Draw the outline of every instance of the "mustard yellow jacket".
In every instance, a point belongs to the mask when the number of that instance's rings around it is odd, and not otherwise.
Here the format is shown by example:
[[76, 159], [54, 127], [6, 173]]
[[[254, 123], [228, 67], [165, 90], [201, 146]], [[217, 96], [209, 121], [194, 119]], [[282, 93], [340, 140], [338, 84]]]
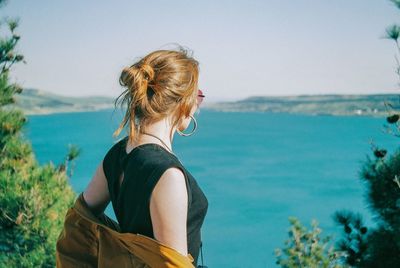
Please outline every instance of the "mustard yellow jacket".
[[69, 208], [66, 214], [64, 226], [58, 238], [56, 246], [56, 263], [57, 267], [97, 267], [101, 268], [110, 267], [116, 267], [121, 268], [125, 267], [156, 268], [179, 268], [183, 267], [194, 268], [193, 259], [190, 253], [186, 256], [183, 255], [175, 249], [164, 244], [159, 241], [141, 234], [127, 233], [119, 233], [120, 229], [118, 223], [109, 218], [103, 213], [97, 218], [89, 209], [81, 193], [75, 202], [73, 207]]

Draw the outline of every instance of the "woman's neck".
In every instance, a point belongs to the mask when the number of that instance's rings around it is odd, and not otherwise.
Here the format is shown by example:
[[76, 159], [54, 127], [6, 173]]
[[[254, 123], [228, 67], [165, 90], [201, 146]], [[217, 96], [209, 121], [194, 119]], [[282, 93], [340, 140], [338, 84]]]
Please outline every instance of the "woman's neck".
[[[146, 127], [145, 129], [141, 129], [140, 132], [137, 146], [138, 145], [145, 143], [157, 143], [165, 147], [166, 145], [172, 152], [172, 143], [175, 130], [173, 132], [171, 136], [170, 137], [171, 127], [169, 123], [168, 123], [167, 119], [164, 119], [147, 126]], [[147, 135], [143, 133], [151, 134]], [[155, 137], [151, 136], [153, 135], [157, 137]], [[158, 140], [161, 139], [162, 141]]]

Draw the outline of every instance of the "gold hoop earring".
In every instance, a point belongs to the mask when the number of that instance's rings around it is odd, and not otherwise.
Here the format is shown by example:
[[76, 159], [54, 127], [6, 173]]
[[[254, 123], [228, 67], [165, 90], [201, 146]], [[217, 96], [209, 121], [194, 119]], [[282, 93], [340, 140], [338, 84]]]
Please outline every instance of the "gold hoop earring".
[[195, 118], [191, 115], [188, 115], [193, 119], [194, 127], [192, 131], [193, 132], [188, 133], [184, 133], [180, 131], [179, 130], [178, 128], [177, 130], [178, 134], [182, 136], [191, 136], [196, 131], [197, 127], [197, 122]]

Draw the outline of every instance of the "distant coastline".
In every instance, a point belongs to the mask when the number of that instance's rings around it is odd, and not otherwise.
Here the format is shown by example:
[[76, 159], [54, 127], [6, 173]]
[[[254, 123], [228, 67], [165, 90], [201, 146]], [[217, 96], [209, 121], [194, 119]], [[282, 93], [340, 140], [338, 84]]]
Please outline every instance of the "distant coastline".
[[[81, 112], [90, 111], [96, 111], [114, 108], [114, 98], [105, 96], [95, 96], [75, 97], [63, 96], [36, 89], [25, 88], [21, 94], [16, 94], [15, 97], [16, 101], [15, 106], [23, 110], [26, 115], [35, 115], [59, 113]], [[12, 108], [10, 106], [6, 108]]]
[[[203, 102], [202, 109], [224, 112], [243, 112], [296, 113], [315, 115], [342, 115], [379, 116], [388, 116], [385, 106], [385, 102], [391, 103], [393, 110], [400, 111], [400, 95], [396, 94], [347, 95], [335, 94], [327, 95], [308, 95], [286, 96], [254, 96], [241, 100], [209, 103]], [[59, 95], [36, 89], [30, 89], [26, 88], [21, 94], [16, 94], [16, 106], [24, 111], [28, 115], [91, 111], [96, 111], [114, 108], [114, 98], [105, 96], [72, 97]]]
[[[374, 116], [378, 117], [387, 116], [389, 111], [400, 111], [400, 94], [385, 94], [353, 95], [328, 94], [326, 95], [308, 95], [286, 96], [254, 96], [238, 101], [220, 102], [207, 105], [207, 109], [211, 109], [216, 111], [233, 112], [256, 112], [285, 113], [317, 115], [347, 116], [349, 115], [370, 116]], [[385, 106], [385, 102], [391, 104], [392, 110]]]

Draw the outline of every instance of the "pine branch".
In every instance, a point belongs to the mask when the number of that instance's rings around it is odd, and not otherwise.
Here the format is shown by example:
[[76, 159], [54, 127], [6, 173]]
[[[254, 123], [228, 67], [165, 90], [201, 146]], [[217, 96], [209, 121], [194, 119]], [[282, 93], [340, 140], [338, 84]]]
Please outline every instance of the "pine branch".
[[397, 185], [400, 189], [400, 181], [398, 176], [396, 174], [395, 177], [393, 180]]

